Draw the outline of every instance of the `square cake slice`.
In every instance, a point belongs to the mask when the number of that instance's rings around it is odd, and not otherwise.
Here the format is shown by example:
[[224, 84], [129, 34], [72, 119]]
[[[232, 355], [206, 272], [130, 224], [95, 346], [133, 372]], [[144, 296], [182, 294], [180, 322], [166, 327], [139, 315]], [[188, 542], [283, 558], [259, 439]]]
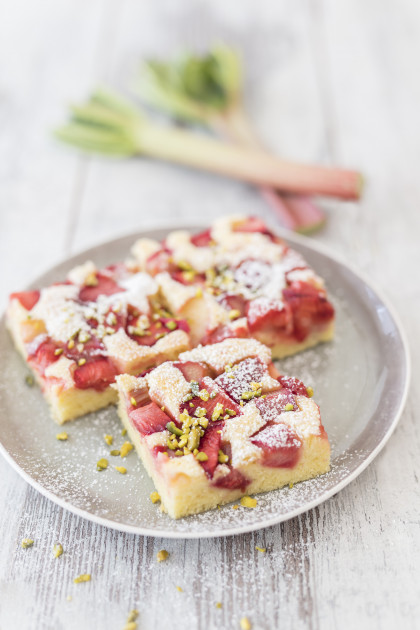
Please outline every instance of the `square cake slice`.
[[123, 374], [117, 377], [115, 386], [119, 393], [119, 415], [133, 443], [161, 498], [163, 507], [173, 519], [202, 512], [249, 494], [267, 491], [314, 477], [327, 472], [330, 466], [330, 448], [328, 438], [322, 424], [318, 406], [312, 399], [313, 392], [297, 379], [279, 375], [272, 363], [270, 349], [256, 340], [230, 338], [216, 344], [199, 347], [181, 354], [176, 362], [165, 362], [141, 378]]
[[51, 408], [53, 417], [59, 424], [116, 402], [116, 392], [110, 385], [120, 373], [139, 374], [165, 361], [174, 359], [190, 347], [189, 331], [186, 322], [175, 317], [163, 307], [157, 299], [158, 285], [148, 274], [133, 271], [121, 264], [98, 270], [91, 261], [70, 271], [66, 281], [43, 289], [11, 294], [7, 315], [7, 324], [16, 346], [32, 370]]
[[229, 337], [254, 337], [271, 348], [273, 358], [282, 358], [332, 339], [334, 332], [334, 308], [328, 299], [323, 280], [311, 269], [301, 255], [272, 233], [260, 219], [241, 216], [230, 216], [217, 220], [209, 229], [193, 236], [184, 230], [170, 233], [163, 243], [142, 238], [133, 246], [132, 253], [139, 267], [156, 277], [164, 302], [190, 323], [192, 342], [205, 344], [218, 342]]

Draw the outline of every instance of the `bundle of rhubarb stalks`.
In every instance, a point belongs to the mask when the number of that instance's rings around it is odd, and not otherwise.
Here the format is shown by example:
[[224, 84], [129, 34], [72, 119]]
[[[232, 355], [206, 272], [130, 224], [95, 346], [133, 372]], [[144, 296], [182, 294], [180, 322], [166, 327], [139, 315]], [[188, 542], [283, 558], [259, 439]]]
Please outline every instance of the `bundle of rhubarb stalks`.
[[[353, 170], [289, 162], [272, 155], [261, 146], [242, 104], [242, 69], [238, 53], [225, 46], [217, 46], [204, 56], [188, 55], [173, 62], [150, 60], [142, 64], [140, 75], [136, 83], [137, 94], [150, 107], [163, 111], [173, 119], [173, 125], [158, 124], [135, 103], [107, 88], [96, 89], [85, 104], [71, 107], [71, 120], [56, 131], [57, 138], [86, 152], [119, 157], [130, 157], [143, 155], [209, 171], [248, 182], [258, 186], [282, 225], [289, 229], [306, 233], [313, 232], [325, 222], [325, 214], [313, 200], [313, 195], [356, 201], [361, 195], [363, 179], [360, 173]], [[204, 126], [219, 138], [197, 132], [197, 124]], [[185, 128], [186, 124], [195, 127], [190, 131]], [[181, 121], [184, 127], [176, 126]]]

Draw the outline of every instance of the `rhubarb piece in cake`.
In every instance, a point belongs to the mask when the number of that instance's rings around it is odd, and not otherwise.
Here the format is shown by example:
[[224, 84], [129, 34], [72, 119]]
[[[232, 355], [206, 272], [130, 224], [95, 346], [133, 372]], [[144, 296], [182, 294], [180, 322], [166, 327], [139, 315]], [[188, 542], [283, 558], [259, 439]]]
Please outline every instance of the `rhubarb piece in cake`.
[[119, 415], [160, 495], [164, 508], [172, 518], [176, 518], [204, 511], [246, 495], [270, 490], [311, 478], [329, 471], [330, 449], [327, 435], [322, 425], [318, 406], [311, 397], [313, 392], [297, 379], [279, 375], [271, 362], [271, 351], [257, 340], [229, 338], [217, 344], [201, 346], [181, 354], [178, 361], [164, 363], [142, 377], [117, 375], [115, 387], [119, 390]]
[[148, 239], [140, 239], [134, 246], [132, 252], [140, 268], [156, 277], [164, 301], [189, 322], [194, 343], [214, 343], [228, 337], [253, 337], [272, 348], [273, 358], [282, 358], [331, 339], [334, 331], [334, 308], [328, 299], [323, 280], [311, 269], [301, 255], [272, 233], [260, 219], [238, 216], [230, 216], [217, 220], [211, 228], [193, 236], [185, 231], [171, 232], [162, 244]]
[[158, 284], [148, 274], [131, 272], [125, 265], [116, 265], [100, 270], [89, 262], [70, 271], [66, 281], [39, 290], [11, 294], [7, 315], [7, 323], [15, 344], [32, 370], [51, 406], [54, 419], [61, 423], [116, 401], [116, 391], [110, 387], [119, 373], [139, 374], [169, 359], [175, 359], [179, 353], [190, 348], [188, 326], [184, 320], [176, 318], [157, 301]]

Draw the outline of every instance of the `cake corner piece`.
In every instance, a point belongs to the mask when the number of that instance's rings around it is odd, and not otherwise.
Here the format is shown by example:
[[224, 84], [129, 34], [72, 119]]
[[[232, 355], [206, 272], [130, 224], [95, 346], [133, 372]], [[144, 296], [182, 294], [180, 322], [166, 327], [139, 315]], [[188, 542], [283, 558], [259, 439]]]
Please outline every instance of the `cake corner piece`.
[[140, 379], [118, 376], [116, 386], [119, 393], [119, 415], [137, 451], [161, 498], [163, 507], [173, 519], [208, 510], [250, 494], [264, 492], [309, 479], [328, 472], [330, 465], [330, 448], [328, 438], [322, 424], [318, 406], [312, 398], [312, 391], [297, 379], [279, 375], [271, 362], [270, 351], [256, 340], [230, 339], [211, 346], [202, 346], [180, 355], [179, 360], [162, 364]]

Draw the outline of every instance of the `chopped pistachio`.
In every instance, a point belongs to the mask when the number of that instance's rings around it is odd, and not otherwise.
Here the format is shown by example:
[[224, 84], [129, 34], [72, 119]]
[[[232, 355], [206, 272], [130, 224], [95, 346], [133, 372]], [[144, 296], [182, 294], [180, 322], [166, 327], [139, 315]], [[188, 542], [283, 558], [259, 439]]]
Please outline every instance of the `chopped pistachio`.
[[202, 416], [199, 420], [199, 423], [204, 429], [208, 427], [209, 420], [207, 418], [203, 417]]
[[78, 365], [80, 366], [84, 366], [82, 365], [86, 364], [86, 359], [84, 358], [80, 358], [78, 361]]
[[63, 432], [56, 434], [56, 439], [60, 441], [66, 441], [68, 439], [68, 435], [67, 432]]
[[256, 546], [255, 549], [260, 552], [263, 553], [267, 552], [266, 551], [266, 548], [262, 548], [258, 546]]
[[197, 428], [193, 428], [190, 432], [188, 436], [188, 449], [192, 451], [196, 448], [198, 448], [200, 440], [200, 436], [198, 431]]
[[73, 349], [75, 345], [75, 343], [74, 339], [71, 339], [68, 343], [67, 345], [68, 349]]
[[287, 403], [284, 408], [285, 411], [292, 411], [294, 409], [294, 405], [291, 403]]
[[116, 313], [110, 312], [107, 317], [106, 320], [107, 324], [108, 324], [111, 326], [115, 326], [117, 323], [117, 318], [115, 314]]
[[193, 381], [190, 382], [191, 390], [191, 391], [194, 396], [198, 396], [200, 391], [198, 382], [193, 380]]
[[241, 312], [237, 309], [233, 309], [229, 311], [229, 318], [232, 320], [239, 318], [241, 316]]
[[160, 333], [155, 336], [155, 340], [158, 340], [166, 336], [167, 333], [165, 332], [161, 332], [163, 333]]
[[228, 416], [232, 416], [230, 417], [236, 416], [236, 411], [227, 408], [226, 410], [225, 408], [225, 412]]
[[176, 588], [179, 592], [183, 592], [183, 590], [180, 586], [176, 586]]
[[294, 485], [291, 481], [289, 484], [289, 489], [292, 489]]
[[137, 402], [135, 398], [133, 397], [131, 397], [130, 400], [131, 405], [134, 407], [138, 406], [137, 405]]
[[179, 449], [177, 449], [174, 454], [175, 454], [176, 457], [179, 457], [184, 455], [184, 451]]
[[155, 491], [150, 494], [150, 498], [153, 504], [154, 504], [160, 501], [161, 499], [160, 495], [159, 494], [157, 491]]
[[58, 348], [54, 351], [54, 355], [56, 356], [60, 356], [63, 352], [63, 349], [62, 348]]
[[63, 553], [63, 548], [61, 544], [60, 543], [56, 543], [53, 547], [53, 554], [55, 558], [56, 558], [60, 557]]
[[178, 442], [180, 448], [182, 448], [187, 445], [188, 439], [188, 435], [183, 435]]
[[209, 268], [211, 269], [207, 269], [205, 273], [206, 277], [206, 281], [210, 284], [212, 284], [216, 277], [216, 272], [214, 268]]
[[121, 474], [125, 474], [127, 473], [127, 469], [125, 467], [121, 466], [116, 466], [115, 469]]
[[184, 455], [188, 455], [191, 454], [191, 450], [189, 448], [185, 447], [184, 446], [183, 453]]
[[130, 334], [134, 336], [138, 336], [140, 337], [149, 335], [149, 333], [142, 328], [138, 327], [130, 326], [128, 328], [129, 335]]
[[198, 452], [197, 456], [196, 454], [196, 459], [201, 462], [203, 462], [208, 461], [208, 457], [206, 453], [202, 452]]
[[186, 409], [185, 409], [180, 416], [180, 419], [184, 427], [188, 427], [191, 426], [192, 419], [190, 415], [188, 413]]
[[32, 539], [26, 538], [22, 540], [21, 545], [22, 548], [25, 549], [30, 547], [33, 546], [34, 542], [34, 540]]
[[193, 270], [193, 269], [190, 263], [189, 263], [186, 261], [182, 260], [177, 262], [177, 266], [182, 270], [184, 271], [188, 271]]
[[194, 281], [195, 275], [196, 275], [194, 271], [190, 270], [188, 271], [184, 271], [182, 275], [184, 280], [187, 282], [191, 282]]
[[108, 460], [104, 459], [106, 458], [101, 458], [97, 463], [97, 470], [100, 471], [105, 470], [108, 466]]
[[193, 397], [191, 393], [189, 393], [185, 395], [182, 400], [183, 402], [187, 402], [191, 401], [192, 397]]
[[232, 506], [233, 510], [234, 508], [235, 510], [239, 508], [239, 506], [240, 505], [236, 504]]
[[169, 438], [168, 437], [167, 443], [167, 447], [171, 450], [175, 450], [177, 449], [179, 445], [177, 441], [174, 441]]
[[251, 630], [252, 628], [252, 626], [248, 618], [247, 617], [243, 617], [240, 621], [240, 626], [241, 630]]
[[229, 461], [229, 457], [221, 450], [219, 450], [218, 453], [218, 459], [219, 463], [224, 464], [228, 462]]
[[216, 602], [215, 606], [217, 607], [215, 608], [221, 609], [222, 607], [222, 603], [220, 602]]
[[98, 284], [98, 278], [97, 280], [96, 272], [90, 272], [86, 277], [84, 283], [85, 286], [97, 286]]
[[194, 414], [197, 418], [201, 418], [205, 416], [206, 414], [206, 409], [203, 407], [197, 407], [195, 410]]
[[314, 391], [312, 387], [310, 386], [309, 385], [306, 389], [308, 397], [310, 398], [313, 397], [314, 393]]
[[139, 613], [137, 609], [132, 609], [134, 610], [131, 610], [127, 618], [127, 623], [134, 622], [138, 617]]
[[114, 457], [115, 456], [119, 456], [121, 453], [119, 449], [114, 449], [110, 451], [110, 455]]
[[74, 578], [73, 582], [77, 584], [78, 583], [87, 582], [91, 581], [91, 574], [82, 574], [75, 578]]
[[78, 336], [78, 339], [80, 343], [87, 343], [90, 339], [90, 338], [89, 334], [85, 331], [81, 331]]
[[125, 436], [127, 434], [127, 430], [125, 427], [121, 432], [121, 436]]
[[167, 423], [166, 428], [169, 432], [179, 437], [180, 436], [182, 436], [182, 430], [177, 427], [173, 421], [171, 421]]
[[248, 496], [245, 496], [241, 498], [240, 502], [243, 507], [251, 508], [255, 508], [257, 505], [257, 500]]
[[133, 450], [134, 447], [133, 446], [130, 442], [126, 441], [121, 447], [120, 449], [120, 453], [121, 457], [126, 457], [131, 450]]
[[105, 434], [104, 437], [104, 439], [107, 445], [109, 446], [113, 444], [113, 436], [108, 434]]
[[201, 297], [203, 296], [203, 292], [201, 287], [198, 287], [196, 290], [196, 297]]
[[138, 626], [137, 622], [133, 621], [126, 623], [126, 624], [123, 629], [124, 630], [137, 630]]
[[33, 387], [34, 385], [34, 380], [33, 376], [28, 374], [25, 378], [25, 382], [28, 387]]
[[165, 550], [161, 550], [157, 552], [157, 561], [159, 562], [166, 561], [169, 556], [169, 553]]
[[254, 397], [255, 393], [252, 391], [246, 391], [242, 393], [241, 398], [243, 400], [250, 400]]
[[205, 401], [205, 402], [209, 400], [209, 393], [206, 389], [202, 389], [201, 391], [200, 389], [198, 396], [199, 396], [201, 400]]
[[223, 406], [221, 403], [217, 403], [214, 408], [212, 415], [212, 421], [217, 421], [220, 417], [223, 412]]

